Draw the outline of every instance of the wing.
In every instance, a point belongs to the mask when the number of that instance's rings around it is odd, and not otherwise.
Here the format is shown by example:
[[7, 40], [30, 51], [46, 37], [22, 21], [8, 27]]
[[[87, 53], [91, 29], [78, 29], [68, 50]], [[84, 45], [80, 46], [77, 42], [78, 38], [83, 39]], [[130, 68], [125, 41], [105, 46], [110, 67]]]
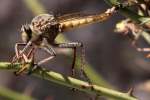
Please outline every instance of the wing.
[[66, 14], [61, 16], [57, 16], [57, 18], [58, 22], [62, 22], [70, 20], [79, 19], [92, 15], [93, 14], [88, 14], [84, 12], [76, 12], [74, 13]]

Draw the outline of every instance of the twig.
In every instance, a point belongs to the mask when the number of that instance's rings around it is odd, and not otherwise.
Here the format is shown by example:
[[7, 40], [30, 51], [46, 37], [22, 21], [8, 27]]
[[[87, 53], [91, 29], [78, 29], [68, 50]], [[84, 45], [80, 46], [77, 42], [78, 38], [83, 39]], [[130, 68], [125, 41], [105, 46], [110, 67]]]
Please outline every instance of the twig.
[[5, 88], [4, 87], [0, 87], [0, 96], [3, 97], [8, 100], [36, 100], [26, 95], [19, 93], [13, 91]]
[[[92, 85], [87, 82], [80, 80], [67, 76], [65, 76], [59, 73], [39, 67], [33, 72], [33, 76], [34, 75], [41, 78], [45, 80], [51, 81], [58, 84], [72, 88], [75, 88], [79, 90], [87, 93], [91, 93], [104, 96], [111, 98], [113, 98], [119, 100], [137, 100], [137, 99], [131, 96], [126, 93], [122, 93], [111, 89], [106, 88], [96, 85], [92, 84]], [[0, 62], [0, 69], [7, 70], [18, 70], [16, 69], [20, 68], [20, 64], [13, 64], [13, 65], [8, 62]], [[32, 64], [27, 64], [28, 66], [32, 67], [34, 67], [30, 65]]]

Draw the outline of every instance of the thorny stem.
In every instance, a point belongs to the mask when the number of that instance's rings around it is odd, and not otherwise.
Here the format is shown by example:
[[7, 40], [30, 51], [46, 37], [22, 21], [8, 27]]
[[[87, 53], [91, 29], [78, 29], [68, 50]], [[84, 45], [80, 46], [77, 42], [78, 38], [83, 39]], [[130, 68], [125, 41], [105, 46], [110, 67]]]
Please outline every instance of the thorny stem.
[[[136, 22], [137, 23], [141, 25], [149, 25], [150, 23], [150, 18], [138, 15], [137, 13], [132, 11], [126, 7], [124, 8], [120, 8], [119, 10], [122, 15], [126, 17], [131, 19], [131, 20]], [[149, 45], [150, 43], [150, 37], [149, 33], [144, 30], [141, 32], [141, 35], [145, 40]], [[116, 5], [120, 4], [120, 0], [103, 0], [110, 5]]]
[[[45, 80], [51, 81], [58, 84], [72, 88], [75, 88], [79, 90], [84, 92], [89, 93], [95, 94], [108, 97], [118, 100], [139, 100], [134, 97], [133, 97], [126, 93], [122, 93], [111, 89], [106, 88], [96, 85], [92, 84], [92, 85], [87, 82], [77, 79], [67, 76], [65, 76], [59, 73], [39, 67], [33, 72], [33, 75], [41, 78]], [[13, 65], [8, 62], [0, 62], [0, 69], [3, 70], [12, 70], [10, 71], [16, 70], [20, 68], [20, 64], [13, 64]], [[27, 64], [27, 66], [32, 67], [34, 67], [30, 64], [31, 63]]]

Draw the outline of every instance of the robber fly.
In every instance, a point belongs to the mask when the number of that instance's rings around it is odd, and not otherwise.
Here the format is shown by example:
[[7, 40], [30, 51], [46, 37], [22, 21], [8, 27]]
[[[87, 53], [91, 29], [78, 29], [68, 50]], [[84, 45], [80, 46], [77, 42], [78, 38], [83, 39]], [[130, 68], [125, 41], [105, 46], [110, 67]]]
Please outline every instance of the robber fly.
[[[36, 48], [40, 48], [46, 51], [49, 55], [49, 57], [45, 58], [35, 64], [39, 66], [42, 64], [52, 59], [56, 56], [56, 53], [53, 47], [66, 48], [72, 48], [74, 51], [74, 55], [72, 67], [72, 74], [74, 74], [74, 69], [76, 52], [76, 48], [79, 47], [83, 47], [83, 44], [79, 42], [61, 43], [59, 44], [55, 42], [55, 39], [59, 33], [65, 32], [78, 27], [93, 23], [97, 22], [101, 22], [106, 20], [114, 14], [118, 8], [118, 7], [115, 6], [100, 14], [90, 15], [88, 15], [84, 16], [79, 14], [74, 16], [68, 15], [61, 16], [59, 17], [55, 17], [54, 15], [48, 14], [42, 14], [35, 17], [33, 19], [30, 24], [23, 25], [21, 29], [21, 32], [23, 43], [16, 43], [15, 48], [16, 55], [13, 60], [12, 62], [15, 62], [21, 58], [22, 58], [22, 56], [29, 47], [33, 47], [31, 51], [35, 50]], [[19, 52], [19, 50], [18, 46], [25, 46], [21, 52]], [[23, 69], [22, 67], [18, 72]]]

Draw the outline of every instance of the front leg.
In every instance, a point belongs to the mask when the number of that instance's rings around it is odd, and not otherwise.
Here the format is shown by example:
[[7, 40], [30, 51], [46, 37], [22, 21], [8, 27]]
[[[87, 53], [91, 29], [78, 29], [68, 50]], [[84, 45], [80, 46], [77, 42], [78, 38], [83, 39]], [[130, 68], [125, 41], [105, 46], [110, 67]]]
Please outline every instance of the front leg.
[[[31, 48], [28, 54], [27, 55], [23, 54], [22, 55], [22, 56], [19, 62], [20, 63], [22, 64], [20, 68], [21, 69], [19, 69], [13, 73], [17, 76], [24, 72], [28, 69], [28, 66], [26, 66], [26, 62], [27, 63], [32, 61], [34, 64], [34, 58], [35, 48]], [[18, 54], [19, 54], [23, 51], [19, 50]], [[28, 74], [30, 71], [31, 73], [30, 69], [31, 69], [33, 68], [29, 68]]]
[[25, 43], [16, 43], [15, 46], [15, 55], [12, 60], [11, 62], [13, 63], [17, 61], [17, 60], [21, 58], [22, 57], [18, 55], [20, 55], [19, 50], [19, 46], [25, 46], [27, 44]]
[[37, 63], [37, 66], [39, 66], [44, 63], [45, 63], [50, 60], [54, 58], [56, 55], [56, 53], [53, 48], [47, 45], [43, 45], [45, 46], [42, 46], [39, 48], [45, 51], [49, 54], [49, 57], [46, 58], [42, 60]]
[[[36, 70], [39, 66], [45, 63], [55, 57], [56, 55], [55, 51], [53, 50], [54, 49], [46, 45], [43, 45], [40, 47], [39, 48], [47, 52], [49, 55], [48, 57], [36, 63], [34, 62], [35, 48], [32, 48], [28, 54], [26, 55], [28, 56], [24, 56], [24, 53], [23, 56], [24, 60], [26, 58], [25, 62], [29, 61], [27, 60], [32, 60], [32, 61], [34, 65], [34, 67], [30, 68], [29, 69], [28, 74], [27, 72], [28, 75], [32, 74], [32, 72]], [[19, 73], [22, 72], [28, 68], [25, 67], [27, 66], [23, 67], [19, 70]]]
[[[16, 43], [15, 46], [15, 52], [16, 54], [13, 58], [12, 63], [13, 63], [20, 59], [24, 53], [29, 47], [30, 45], [31, 47], [32, 43], [30, 40], [28, 43]], [[19, 46], [24, 46], [23, 50], [21, 50], [20, 54], [19, 51], [18, 53], [19, 49], [18, 50]]]

